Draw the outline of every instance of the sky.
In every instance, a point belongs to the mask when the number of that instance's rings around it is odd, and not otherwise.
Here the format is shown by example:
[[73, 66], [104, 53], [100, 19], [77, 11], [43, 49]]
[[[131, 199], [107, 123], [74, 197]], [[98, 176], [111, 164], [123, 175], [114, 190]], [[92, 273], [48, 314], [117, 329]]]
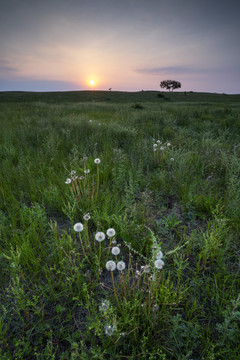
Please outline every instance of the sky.
[[0, 91], [62, 91], [95, 89], [100, 90], [127, 91], [160, 90], [160, 82], [167, 79], [180, 81], [182, 85], [181, 91], [199, 91], [235, 94], [240, 92], [240, 19], [240, 0], [68, 0], [0, 0]]

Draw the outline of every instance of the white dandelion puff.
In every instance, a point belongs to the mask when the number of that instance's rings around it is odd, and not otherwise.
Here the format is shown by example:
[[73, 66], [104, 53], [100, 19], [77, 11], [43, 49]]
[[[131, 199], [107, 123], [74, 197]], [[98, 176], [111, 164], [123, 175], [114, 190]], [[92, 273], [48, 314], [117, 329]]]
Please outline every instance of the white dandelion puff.
[[161, 259], [157, 259], [154, 263], [155, 267], [158, 269], [162, 269], [164, 265], [164, 263]]
[[67, 178], [65, 182], [66, 184], [70, 184], [71, 183], [71, 179], [69, 178]]
[[108, 237], [112, 237], [115, 236], [116, 233], [114, 229], [113, 228], [109, 228], [107, 231], [107, 232]]
[[153, 311], [155, 312], [159, 310], [159, 306], [156, 304], [154, 304], [153, 307]]
[[169, 160], [173, 162], [174, 160], [174, 158], [169, 158], [171, 159]]
[[172, 145], [171, 144], [169, 141], [167, 144], [168, 147]]
[[119, 271], [123, 271], [125, 268], [126, 267], [125, 262], [121, 261], [120, 260], [117, 264], [117, 268]]
[[155, 141], [159, 144], [163, 143], [159, 140]]
[[120, 252], [120, 248], [116, 246], [117, 247], [113, 247], [111, 252], [112, 252], [113, 255], [118, 255]]
[[147, 265], [143, 266], [143, 272], [148, 273], [150, 272], [150, 265]]
[[114, 261], [110, 260], [108, 261], [107, 261], [106, 265], [106, 269], [109, 271], [114, 271], [116, 268], [116, 263]]
[[100, 163], [100, 159], [98, 158], [97, 157], [94, 161], [95, 164], [99, 164]]
[[156, 259], [162, 259], [163, 255], [162, 251], [159, 251], [156, 255]]
[[83, 218], [83, 219], [87, 221], [90, 220], [91, 217], [89, 213], [88, 213], [84, 215]]
[[90, 173], [90, 171], [91, 170], [87, 169], [85, 170], [84, 171], [85, 175], [86, 174]]
[[83, 229], [83, 224], [81, 223], [76, 223], [74, 226], [75, 233], [76, 232], [81, 232]]
[[76, 171], [74, 170], [71, 171], [71, 176], [72, 176], [76, 175]]
[[158, 145], [157, 144], [153, 144], [153, 147], [156, 148], [157, 148]]
[[105, 238], [105, 234], [102, 232], [97, 232], [95, 235], [95, 240], [99, 241], [97, 242], [102, 242]]
[[105, 332], [106, 335], [111, 336], [113, 335], [116, 329], [116, 325], [114, 323], [112, 326], [108, 324], [106, 324], [104, 328]]
[[164, 149], [163, 145], [162, 147], [161, 145], [160, 150], [163, 151]]
[[105, 311], [108, 310], [109, 306], [110, 306], [110, 302], [107, 300], [103, 300], [99, 307], [100, 312], [101, 311]]

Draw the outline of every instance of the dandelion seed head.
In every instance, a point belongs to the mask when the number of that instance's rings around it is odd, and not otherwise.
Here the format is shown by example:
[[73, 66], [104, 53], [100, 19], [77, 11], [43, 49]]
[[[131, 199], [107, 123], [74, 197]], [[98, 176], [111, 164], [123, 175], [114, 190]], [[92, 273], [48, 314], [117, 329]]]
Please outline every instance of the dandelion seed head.
[[169, 158], [171, 159], [169, 160], [173, 162], [174, 160], [174, 158]]
[[97, 157], [94, 161], [95, 164], [99, 164], [100, 163], [100, 159], [98, 158]]
[[88, 213], [84, 215], [83, 218], [83, 219], [87, 221], [90, 220], [91, 217], [89, 213]]
[[155, 141], [159, 144], [163, 143], [159, 140]]
[[75, 233], [76, 232], [81, 232], [83, 229], [83, 224], [81, 223], [76, 223], [74, 226]]
[[104, 328], [105, 332], [106, 335], [111, 336], [112, 336], [115, 330], [116, 330], [116, 326], [114, 323], [112, 326], [108, 324], [106, 324]]
[[162, 259], [163, 255], [162, 251], [159, 251], [156, 255], [156, 259]]
[[157, 259], [154, 263], [155, 267], [158, 269], [162, 269], [164, 265], [164, 263], [161, 259]]
[[115, 229], [111, 228], [110, 227], [107, 231], [107, 233], [108, 237], [112, 237], [115, 236], [116, 232], [115, 233]]
[[155, 312], [159, 310], [159, 306], [156, 304], [154, 304], [153, 307], [153, 311]]
[[160, 150], [163, 151], [164, 149], [163, 145], [162, 147], [161, 145]]
[[157, 148], [158, 145], [156, 143], [152, 145], [154, 146], [152, 147]]
[[169, 141], [167, 144], [168, 147], [172, 145], [171, 144]]
[[110, 260], [108, 261], [107, 261], [106, 265], [106, 269], [109, 271], [114, 271], [116, 268], [116, 263], [114, 261]]
[[99, 310], [101, 311], [105, 311], [109, 308], [110, 304], [111, 303], [107, 300], [103, 300], [99, 306]]
[[120, 260], [117, 264], [117, 268], [119, 271], [123, 271], [125, 268], [126, 267], [125, 262], [121, 261]]
[[65, 182], [66, 184], [70, 184], [71, 183], [71, 179], [69, 178], [67, 178]]
[[97, 242], [102, 242], [105, 238], [105, 234], [102, 232], [97, 232], [95, 235], [95, 240], [99, 241]]
[[90, 171], [91, 170], [87, 169], [85, 170], [84, 171], [85, 175], [86, 174], [90, 173]]
[[157, 148], [153, 148], [153, 151], [156, 152], [157, 150]]
[[143, 272], [148, 273], [150, 272], [150, 265], [147, 265], [143, 266]]
[[76, 171], [74, 170], [71, 171], [71, 176], [72, 176], [76, 175]]
[[74, 181], [78, 178], [75, 174], [73, 177], [72, 175], [72, 180]]
[[120, 252], [120, 248], [116, 246], [117, 247], [113, 247], [112, 250], [112, 254], [114, 255], [118, 255]]

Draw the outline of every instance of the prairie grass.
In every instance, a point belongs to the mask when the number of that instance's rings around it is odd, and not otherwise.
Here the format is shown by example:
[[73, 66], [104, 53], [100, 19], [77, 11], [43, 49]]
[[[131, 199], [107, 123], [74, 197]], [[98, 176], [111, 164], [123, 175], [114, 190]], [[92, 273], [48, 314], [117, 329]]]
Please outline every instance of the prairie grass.
[[124, 93], [90, 92], [48, 93], [0, 93], [0, 294], [0, 358], [5, 360], [26, 359], [47, 359], [186, 360], [225, 360], [240, 359], [240, 276], [239, 272], [240, 204], [239, 192], [240, 180], [239, 156], [240, 152], [240, 97], [222, 94], [172, 93], [159, 98], [157, 92]]

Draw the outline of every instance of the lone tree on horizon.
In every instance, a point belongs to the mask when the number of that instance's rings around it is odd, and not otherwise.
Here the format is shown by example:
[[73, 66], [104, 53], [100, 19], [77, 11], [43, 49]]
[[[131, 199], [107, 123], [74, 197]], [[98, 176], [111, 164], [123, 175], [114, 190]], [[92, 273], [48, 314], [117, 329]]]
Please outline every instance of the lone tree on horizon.
[[165, 81], [161, 81], [160, 86], [162, 88], [164, 88], [170, 91], [170, 90], [172, 91], [176, 89], [181, 88], [181, 83], [179, 81], [171, 80], [163, 80]]

